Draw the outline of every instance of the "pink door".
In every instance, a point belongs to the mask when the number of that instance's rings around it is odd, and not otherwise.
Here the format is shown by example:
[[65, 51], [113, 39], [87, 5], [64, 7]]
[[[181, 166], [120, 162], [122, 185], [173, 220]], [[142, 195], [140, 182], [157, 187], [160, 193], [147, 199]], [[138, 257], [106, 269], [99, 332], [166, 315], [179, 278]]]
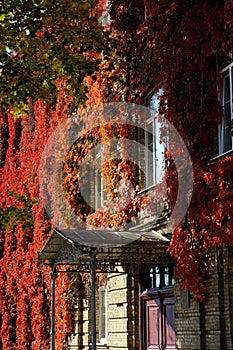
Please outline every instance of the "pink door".
[[145, 326], [146, 330], [146, 350], [176, 350], [175, 335], [175, 325], [174, 308], [174, 304], [175, 298], [171, 296], [167, 297], [161, 293], [159, 297], [154, 299], [146, 300], [146, 322]]
[[160, 349], [161, 333], [161, 307], [160, 300], [158, 299], [154, 299], [152, 300], [148, 300], [146, 303], [146, 319], [147, 325], [146, 329], [147, 333], [147, 350], [149, 350]]
[[168, 297], [163, 299], [163, 328], [164, 332], [163, 337], [163, 345], [165, 350], [167, 350], [176, 349], [175, 332], [175, 323], [174, 304], [175, 298], [173, 297]]

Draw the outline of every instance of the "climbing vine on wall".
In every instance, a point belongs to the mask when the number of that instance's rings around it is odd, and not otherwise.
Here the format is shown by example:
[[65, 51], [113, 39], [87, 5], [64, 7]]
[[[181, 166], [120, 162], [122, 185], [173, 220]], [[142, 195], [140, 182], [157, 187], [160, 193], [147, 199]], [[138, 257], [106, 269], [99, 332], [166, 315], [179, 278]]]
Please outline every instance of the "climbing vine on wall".
[[[35, 102], [29, 114], [24, 116], [20, 119], [15, 119], [10, 112], [6, 118], [1, 116], [1, 126], [7, 122], [9, 131], [8, 144], [4, 166], [1, 170], [1, 216], [6, 220], [1, 224], [0, 237], [1, 256], [0, 282], [1, 334], [2, 349], [49, 349], [50, 319], [50, 292], [49, 269], [40, 265], [36, 259], [51, 231], [51, 223], [43, 207], [42, 201], [39, 195], [39, 189], [38, 170], [42, 153], [50, 134], [59, 123], [67, 117], [67, 106], [72, 102], [63, 91], [61, 81], [57, 87], [59, 92], [57, 105], [55, 110], [51, 110], [42, 101]], [[67, 334], [72, 328], [72, 313], [69, 306], [65, 301], [63, 294], [69, 283], [69, 278], [59, 274], [57, 280], [56, 301], [58, 306], [57, 311], [57, 325], [56, 348], [64, 349], [67, 338]]]
[[[175, 127], [184, 140], [192, 159], [194, 175], [194, 188], [191, 204], [186, 216], [180, 225], [174, 229], [169, 250], [176, 261], [176, 271], [181, 280], [182, 286], [190, 289], [198, 300], [203, 300], [206, 289], [204, 279], [206, 272], [206, 254], [209, 248], [215, 245], [223, 245], [232, 243], [232, 153], [213, 161], [209, 160], [216, 155], [216, 137], [218, 125], [222, 121], [223, 114], [218, 95], [218, 88], [221, 78], [219, 65], [224, 58], [232, 54], [232, 32], [233, 14], [231, 1], [170, 1], [125, 1], [120, 4], [115, 0], [108, 2], [112, 19], [108, 25], [111, 35], [110, 45], [113, 54], [103, 58], [100, 72], [94, 76], [87, 79], [89, 90], [87, 104], [93, 105], [100, 102], [121, 101], [145, 104], [145, 98], [151, 90], [155, 91], [162, 87], [164, 92], [160, 100], [160, 111]], [[169, 202], [175, 204], [177, 187], [174, 183], [176, 171], [171, 161], [166, 173], [166, 181], [169, 188]], [[107, 218], [101, 212], [103, 223]]]
[[[113, 0], [108, 2], [111, 16], [111, 20], [107, 25], [110, 37], [106, 42], [107, 49], [102, 55], [98, 72], [85, 78], [85, 83], [88, 89], [86, 106], [92, 106], [100, 103], [121, 101], [131, 103], [144, 104], [148, 94], [162, 87], [164, 92], [160, 100], [160, 111], [175, 127], [184, 140], [192, 159], [194, 174], [194, 190], [190, 207], [181, 224], [173, 230], [171, 244], [169, 249], [177, 264], [177, 274], [181, 279], [182, 285], [190, 289], [198, 300], [203, 300], [205, 292], [206, 254], [210, 246], [232, 244], [232, 198], [233, 194], [232, 181], [232, 154], [210, 161], [214, 154], [213, 137], [223, 116], [217, 90], [221, 77], [219, 73], [218, 62], [232, 51], [232, 0], [218, 1], [139, 1], [127, 0], [121, 3]], [[3, 349], [47, 349], [49, 341], [49, 282], [46, 277], [47, 269], [39, 266], [35, 258], [42, 247], [51, 230], [51, 223], [44, 210], [39, 193], [38, 168], [41, 156], [49, 136], [57, 125], [68, 117], [73, 100], [69, 95], [64, 78], [56, 82], [57, 96], [57, 105], [52, 109], [40, 100], [28, 101], [29, 113], [20, 119], [14, 119], [10, 110], [7, 116], [1, 114], [1, 131], [6, 142], [1, 142], [1, 195], [0, 207], [6, 210], [16, 203], [6, 193], [14, 192], [29, 199], [31, 212], [34, 218], [33, 227], [23, 230], [22, 223], [16, 222], [14, 227], [2, 227], [0, 232], [1, 256], [0, 288], [2, 317], [1, 333]], [[113, 216], [106, 215], [110, 208], [98, 210], [87, 215], [82, 201], [72, 197], [77, 191], [73, 164], [69, 157], [73, 157], [71, 149], [64, 170], [63, 178], [70, 206], [91, 227], [100, 227], [115, 228], [124, 227], [145, 206], [149, 206], [154, 201], [153, 196], [147, 199], [137, 195], [136, 186], [132, 188], [132, 200], [125, 206], [115, 206]], [[72, 283], [67, 276], [59, 276], [57, 283], [57, 330], [56, 343], [57, 349], [65, 349], [66, 337], [72, 329], [72, 304], [67, 303], [63, 294]], [[114, 185], [122, 178], [133, 183], [135, 165], [127, 160], [127, 149], [120, 161], [113, 160], [105, 163], [102, 169], [105, 179], [109, 197], [114, 204]], [[166, 178], [171, 206], [175, 203], [177, 193], [176, 172], [172, 159], [168, 159]], [[87, 152], [95, 142], [99, 142], [99, 129], [93, 140], [92, 135], [84, 135]], [[103, 127], [100, 132], [102, 140], [111, 136], [107, 127]], [[107, 1], [100, 1], [98, 11], [102, 11]], [[125, 129], [120, 127], [119, 132], [126, 133]], [[37, 198], [37, 203], [30, 202], [33, 198]], [[115, 171], [108, 172], [109, 167]], [[4, 127], [7, 123], [8, 132]]]

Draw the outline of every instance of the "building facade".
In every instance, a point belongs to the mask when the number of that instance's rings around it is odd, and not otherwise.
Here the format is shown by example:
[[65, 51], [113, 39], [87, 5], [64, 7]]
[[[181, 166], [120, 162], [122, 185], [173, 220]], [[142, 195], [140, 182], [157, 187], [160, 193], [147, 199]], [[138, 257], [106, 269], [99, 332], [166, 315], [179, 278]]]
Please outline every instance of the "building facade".
[[[232, 32], [229, 19], [220, 14], [228, 8], [232, 10], [232, 6], [226, 1], [222, 4], [201, 4], [196, 1], [185, 6], [175, 2], [169, 5], [165, 2], [131, 1], [108, 1], [106, 5], [103, 23], [111, 32], [110, 56], [103, 59], [101, 73], [92, 83], [89, 98], [95, 94], [97, 87], [101, 88], [102, 102], [131, 102], [147, 106], [154, 112], [148, 120], [147, 127], [137, 140], [142, 139], [146, 150], [138, 175], [135, 190], [142, 198], [147, 197], [161, 181], [164, 173], [171, 171], [164, 159], [166, 141], [162, 141], [157, 121], [164, 112], [170, 122], [174, 115], [174, 124], [181, 136], [186, 131], [185, 142], [190, 152], [194, 168], [194, 200], [185, 218], [180, 232], [187, 232], [187, 260], [180, 263], [179, 249], [182, 256], [182, 240], [174, 257], [165, 249], [160, 253], [153, 238], [143, 249], [144, 260], [124, 261], [118, 256], [110, 270], [98, 270], [95, 285], [96, 295], [95, 302], [97, 326], [96, 331], [97, 349], [123, 350], [229, 350], [233, 349], [232, 309], [233, 291], [233, 256], [231, 230], [232, 213], [226, 198], [232, 192], [232, 175], [233, 68], [231, 40]], [[92, 345], [91, 328], [93, 321], [91, 314], [92, 307], [90, 284], [81, 282], [75, 309], [74, 332], [69, 338], [67, 349], [90, 349]], [[174, 230], [169, 223], [171, 211], [168, 206], [159, 202], [155, 211], [142, 206], [134, 229], [138, 232], [156, 232], [162, 241], [174, 243]], [[97, 209], [102, 206], [107, 197], [104, 179], [99, 169], [92, 177], [95, 181], [95, 187], [92, 193], [93, 206]], [[195, 290], [196, 276], [191, 271], [200, 273], [205, 285], [205, 299]], [[224, 40], [224, 33], [216, 45], [208, 25], [203, 25], [208, 18], [214, 34], [224, 32], [224, 28], [228, 28], [225, 35], [231, 38]], [[203, 195], [203, 207], [200, 206], [203, 181], [209, 182], [210, 175], [214, 181]], [[184, 275], [176, 272], [177, 263], [182, 270]], [[226, 190], [228, 195], [220, 198], [219, 193]], [[217, 211], [221, 206], [221, 217], [215, 218]], [[188, 260], [193, 253], [197, 253], [197, 259]], [[221, 17], [221, 21], [214, 27], [215, 19]], [[224, 186], [217, 183], [222, 175]], [[97, 161], [103, 156], [100, 149]], [[186, 14], [191, 23], [185, 23]], [[211, 192], [213, 198], [206, 201]], [[164, 33], [157, 38], [157, 32]], [[164, 38], [164, 47], [160, 42]], [[176, 27], [180, 22], [181, 28]]]

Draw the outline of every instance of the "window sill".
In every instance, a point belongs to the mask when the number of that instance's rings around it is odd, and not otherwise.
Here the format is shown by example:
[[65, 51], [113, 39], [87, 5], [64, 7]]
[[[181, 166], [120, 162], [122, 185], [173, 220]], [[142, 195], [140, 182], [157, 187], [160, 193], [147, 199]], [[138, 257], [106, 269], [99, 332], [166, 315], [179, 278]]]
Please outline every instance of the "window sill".
[[99, 341], [97, 343], [98, 346], [103, 346], [104, 348], [107, 344], [107, 338], [103, 338], [99, 339]]
[[158, 182], [152, 185], [146, 187], [137, 192], [137, 194], [142, 195], [152, 191], [158, 186], [162, 184], [162, 181], [158, 181]]
[[99, 348], [97, 349], [108, 349], [107, 342], [106, 343], [102, 342], [98, 342], [97, 344], [96, 342], [96, 346]]
[[137, 192], [137, 194], [141, 195], [151, 191], [152, 190], [156, 187], [156, 184], [146, 187], [143, 189]]
[[210, 159], [209, 158], [209, 162], [211, 162], [219, 159], [232, 154], [233, 153], [233, 149], [232, 149], [228, 151], [218, 155]]

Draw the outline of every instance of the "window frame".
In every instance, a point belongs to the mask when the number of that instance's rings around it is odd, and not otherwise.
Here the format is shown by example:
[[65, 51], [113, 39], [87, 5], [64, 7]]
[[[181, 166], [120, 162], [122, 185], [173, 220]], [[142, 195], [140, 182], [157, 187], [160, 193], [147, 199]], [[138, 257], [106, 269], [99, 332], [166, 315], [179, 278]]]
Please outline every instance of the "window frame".
[[[229, 131], [225, 130], [230, 127], [228, 126], [230, 125], [226, 125], [226, 117], [227, 119], [226, 112], [227, 105], [229, 102], [229, 108], [228, 106], [230, 123], [232, 123], [233, 121], [233, 61], [221, 70], [222, 77], [222, 81], [220, 89], [220, 96], [224, 117], [223, 115], [222, 121], [219, 125], [218, 130], [218, 140], [219, 156], [223, 155], [233, 150], [233, 135], [231, 134], [231, 130]], [[225, 100], [226, 90], [226, 78], [228, 78], [229, 76], [229, 98], [226, 102]], [[227, 146], [227, 141], [231, 144], [229, 148]], [[228, 133], [228, 135], [225, 134]]]
[[98, 147], [98, 151], [96, 155], [96, 160], [95, 179], [95, 197], [94, 195], [95, 201], [95, 210], [96, 210], [103, 207], [104, 203], [106, 200], [106, 189], [104, 181], [102, 174], [100, 170], [103, 160], [103, 152], [104, 146], [103, 144], [99, 144]]
[[149, 273], [150, 282], [151, 286], [149, 289], [158, 289], [160, 290], [164, 288], [168, 288], [174, 286], [175, 282], [174, 273], [174, 267], [172, 264], [162, 265], [164, 264], [159, 264], [150, 268]]
[[[147, 123], [145, 133], [145, 189], [152, 188], [156, 185], [162, 182], [162, 179], [165, 172], [165, 159], [164, 154], [166, 146], [163, 141], [161, 144], [160, 135], [160, 129], [161, 125], [158, 121], [159, 113], [159, 99], [163, 92], [163, 88], [159, 88], [158, 92], [150, 94], [146, 101], [146, 105], [151, 111], [151, 117], [147, 119]], [[153, 143], [151, 153], [152, 151], [152, 155], [147, 152], [150, 151], [150, 144], [148, 141], [148, 135], [152, 135]], [[153, 173], [151, 175], [151, 164], [149, 159], [152, 156], [152, 169]], [[162, 168], [159, 166], [162, 162]], [[152, 124], [152, 131], [150, 130]]]
[[[99, 312], [98, 323], [99, 329], [98, 327], [99, 344], [103, 345], [106, 344], [107, 344], [108, 331], [107, 326], [108, 324], [107, 319], [108, 321], [107, 312], [107, 306], [108, 308], [107, 299], [107, 286], [105, 285], [99, 287]], [[102, 304], [103, 297], [102, 299], [101, 293], [103, 293], [104, 291], [104, 307], [105, 311], [104, 318], [104, 337], [103, 334], [103, 318], [99, 316], [102, 314], [103, 305]]]

